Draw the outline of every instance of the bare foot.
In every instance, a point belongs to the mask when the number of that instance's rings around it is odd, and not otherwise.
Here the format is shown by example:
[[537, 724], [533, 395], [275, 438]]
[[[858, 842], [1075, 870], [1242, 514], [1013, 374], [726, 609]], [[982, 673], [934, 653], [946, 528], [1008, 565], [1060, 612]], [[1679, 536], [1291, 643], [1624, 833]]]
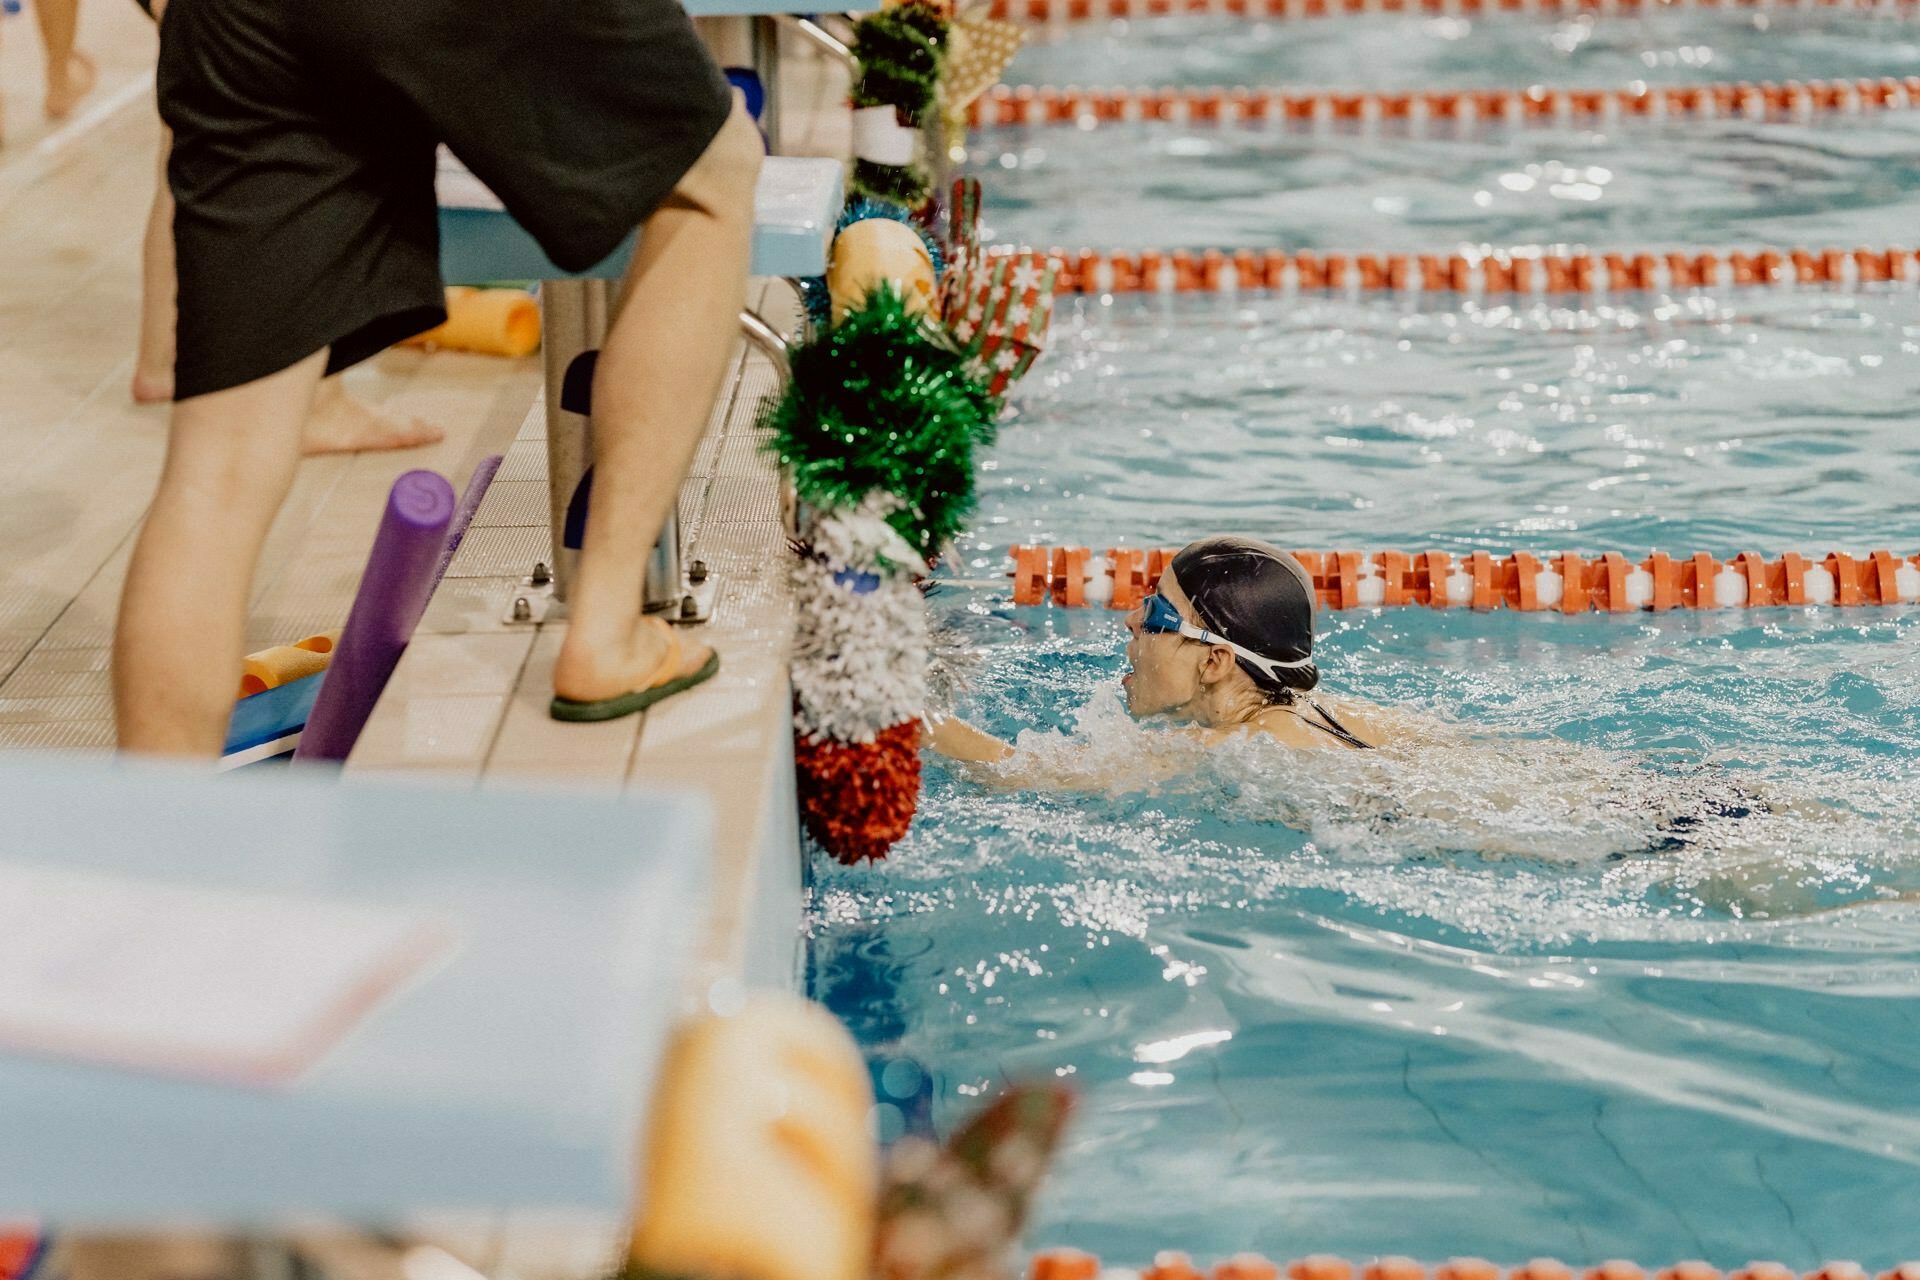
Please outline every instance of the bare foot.
[[421, 419], [390, 414], [349, 396], [334, 377], [322, 381], [303, 435], [303, 453], [313, 455], [330, 453], [411, 449], [437, 443], [444, 438], [444, 430]]
[[171, 367], [165, 366], [155, 369], [145, 368], [136, 363], [131, 386], [132, 399], [139, 404], [151, 404], [172, 401], [174, 382]]
[[76, 50], [71, 53], [63, 66], [48, 68], [45, 104], [45, 113], [50, 120], [60, 120], [67, 117], [82, 98], [94, 88], [97, 81], [97, 66], [89, 55]]
[[591, 702], [612, 698], [662, 682], [661, 668], [675, 639], [680, 639], [681, 658], [671, 676], [692, 678], [713, 657], [711, 647], [682, 639], [658, 618], [642, 617], [624, 641], [599, 645], [591, 644], [582, 630], [570, 628], [555, 666], [554, 683], [556, 695], [572, 701]]

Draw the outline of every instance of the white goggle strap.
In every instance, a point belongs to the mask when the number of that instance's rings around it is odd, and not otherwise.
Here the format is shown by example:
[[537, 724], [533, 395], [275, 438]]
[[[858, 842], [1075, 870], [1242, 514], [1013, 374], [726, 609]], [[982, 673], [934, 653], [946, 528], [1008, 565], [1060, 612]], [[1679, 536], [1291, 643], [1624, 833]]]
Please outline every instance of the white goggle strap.
[[1179, 635], [1185, 638], [1226, 647], [1239, 657], [1246, 660], [1265, 671], [1268, 675], [1278, 679], [1277, 672], [1282, 669], [1300, 669], [1314, 664], [1311, 657], [1287, 661], [1272, 659], [1255, 653], [1223, 637], [1182, 619]]

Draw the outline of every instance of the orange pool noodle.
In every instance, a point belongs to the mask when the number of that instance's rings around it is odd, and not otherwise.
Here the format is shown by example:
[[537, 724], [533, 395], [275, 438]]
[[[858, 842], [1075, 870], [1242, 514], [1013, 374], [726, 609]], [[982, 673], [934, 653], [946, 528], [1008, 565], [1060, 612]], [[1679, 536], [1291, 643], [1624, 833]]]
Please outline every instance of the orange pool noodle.
[[288, 646], [281, 646], [247, 655], [243, 663], [243, 673], [237, 697], [244, 698], [316, 673], [327, 668], [341, 632], [336, 630], [303, 638]]
[[515, 289], [480, 289], [452, 286], [446, 290], [447, 321], [440, 326], [407, 340], [402, 345], [431, 347], [512, 357], [527, 356], [539, 348], [541, 340], [541, 318], [538, 304], [530, 293]]
[[331, 655], [289, 645], [264, 650], [247, 656], [244, 661], [243, 672], [237, 696], [245, 698], [325, 670]]

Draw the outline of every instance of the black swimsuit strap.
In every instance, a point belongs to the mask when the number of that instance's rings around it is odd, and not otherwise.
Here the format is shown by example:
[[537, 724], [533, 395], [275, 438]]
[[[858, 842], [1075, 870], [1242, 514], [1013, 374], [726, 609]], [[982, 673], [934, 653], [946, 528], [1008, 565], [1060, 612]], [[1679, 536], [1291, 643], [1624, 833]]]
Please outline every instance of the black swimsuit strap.
[[1357, 749], [1373, 749], [1372, 745], [1357, 736], [1321, 705], [1309, 699], [1301, 699], [1321, 718], [1318, 722], [1303, 715], [1299, 716], [1303, 723], [1327, 733], [1342, 742]]

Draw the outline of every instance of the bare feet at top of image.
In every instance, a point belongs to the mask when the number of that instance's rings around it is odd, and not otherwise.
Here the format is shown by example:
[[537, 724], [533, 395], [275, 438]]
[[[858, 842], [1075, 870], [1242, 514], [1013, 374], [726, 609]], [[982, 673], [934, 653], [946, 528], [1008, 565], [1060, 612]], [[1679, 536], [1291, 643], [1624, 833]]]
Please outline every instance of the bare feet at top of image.
[[[388, 413], [348, 395], [337, 378], [327, 378], [320, 383], [303, 435], [303, 453], [310, 455], [345, 452], [404, 450], [439, 443], [445, 436], [441, 428], [418, 418]], [[132, 398], [140, 404], [164, 403], [172, 399], [174, 384], [171, 369], [149, 370], [136, 365], [132, 382]]]
[[95, 87], [97, 80], [97, 68], [92, 58], [84, 53], [74, 50], [61, 65], [49, 65], [45, 103], [45, 113], [50, 120], [61, 120], [67, 117], [82, 98]]
[[440, 443], [445, 433], [441, 428], [418, 418], [389, 413], [348, 395], [336, 377], [322, 380], [305, 427], [302, 444], [303, 452], [308, 455], [342, 452], [400, 450]]
[[[690, 678], [698, 674], [712, 656], [711, 647], [675, 636], [652, 617], [642, 617], [627, 636], [601, 642], [576, 626], [570, 628], [555, 666], [554, 691], [559, 697], [579, 702], [595, 702], [651, 687], [673, 678]], [[680, 643], [681, 660], [674, 671], [660, 670], [676, 637]]]

